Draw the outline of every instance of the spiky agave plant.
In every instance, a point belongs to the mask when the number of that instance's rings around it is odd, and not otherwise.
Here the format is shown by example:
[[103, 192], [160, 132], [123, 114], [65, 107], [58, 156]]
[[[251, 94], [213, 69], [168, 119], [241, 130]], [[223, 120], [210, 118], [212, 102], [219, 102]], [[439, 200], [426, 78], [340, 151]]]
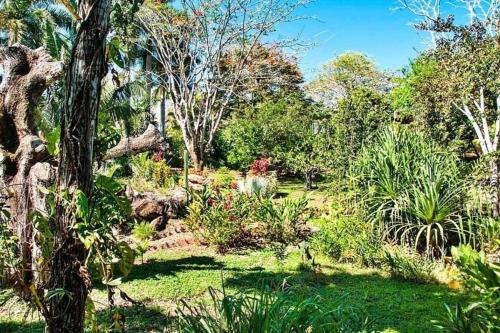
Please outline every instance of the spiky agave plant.
[[464, 213], [462, 204], [464, 187], [460, 175], [460, 169], [455, 157], [420, 135], [400, 127], [390, 127], [382, 131], [370, 146], [365, 147], [357, 169], [359, 183], [365, 195], [368, 214], [369, 218], [381, 227], [386, 238], [414, 247], [430, 255], [443, 255], [450, 238], [458, 238], [464, 231], [460, 222]]

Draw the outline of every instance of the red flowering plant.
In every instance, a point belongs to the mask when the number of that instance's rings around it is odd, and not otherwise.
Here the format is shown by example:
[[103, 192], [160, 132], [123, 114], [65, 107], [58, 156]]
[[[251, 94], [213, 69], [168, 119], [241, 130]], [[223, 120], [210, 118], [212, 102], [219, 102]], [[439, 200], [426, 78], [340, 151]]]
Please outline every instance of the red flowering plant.
[[269, 170], [269, 164], [270, 166], [269, 160], [264, 158], [260, 158], [255, 160], [250, 167], [250, 172], [248, 172], [252, 175], [259, 176], [263, 176], [268, 174]]
[[159, 151], [155, 152], [153, 156], [153, 160], [156, 162], [159, 162], [163, 160], [164, 159], [164, 155], [163, 151]]
[[253, 202], [244, 195], [236, 191], [217, 191], [207, 186], [201, 193], [193, 193], [193, 201], [188, 210], [189, 215], [186, 220], [187, 225], [201, 243], [216, 246], [219, 252], [225, 252], [230, 249], [248, 245], [251, 241], [251, 233], [249, 229], [252, 220]]

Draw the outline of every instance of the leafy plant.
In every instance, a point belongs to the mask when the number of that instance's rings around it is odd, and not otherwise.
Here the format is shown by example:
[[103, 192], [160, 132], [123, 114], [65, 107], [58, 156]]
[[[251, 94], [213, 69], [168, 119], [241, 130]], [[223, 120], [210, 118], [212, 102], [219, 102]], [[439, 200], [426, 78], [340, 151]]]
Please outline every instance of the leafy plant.
[[250, 167], [250, 174], [253, 175], [265, 175], [268, 173], [269, 169], [269, 160], [267, 159], [261, 158], [255, 160]]
[[305, 195], [297, 199], [286, 199], [282, 202], [276, 202], [269, 198], [263, 199], [261, 206], [257, 214], [258, 220], [263, 224], [265, 237], [266, 241], [271, 245], [279, 257], [282, 257], [287, 246], [293, 244], [297, 244], [302, 238], [303, 225], [306, 219], [305, 212], [309, 201]]
[[313, 332], [323, 333], [330, 332], [338, 333], [343, 332], [367, 332], [369, 326], [368, 321], [352, 310], [341, 307], [325, 307], [320, 297], [297, 299], [290, 295], [279, 292], [273, 292], [266, 288], [262, 288], [251, 294], [228, 295], [224, 289], [221, 293], [210, 287], [209, 291], [211, 304], [203, 303], [197, 307], [191, 305], [184, 301], [178, 309], [178, 319], [177, 326], [179, 332], [192, 333], [231, 333], [242, 332], [265, 333], [287, 333], [294, 332], [298, 333]]
[[422, 283], [436, 282], [434, 272], [436, 265], [433, 261], [416, 253], [410, 249], [400, 246], [391, 246], [387, 245], [384, 249], [384, 263], [389, 270], [392, 276], [405, 280]]
[[463, 276], [463, 280], [467, 288], [473, 293], [474, 301], [464, 308], [460, 305], [456, 305], [454, 310], [447, 305], [447, 316], [439, 321], [437, 325], [441, 329], [449, 332], [472, 333], [487, 333], [500, 331], [500, 265], [488, 262], [485, 253], [476, 251], [469, 245], [459, 245], [461, 246], [452, 248], [453, 257]]
[[175, 186], [177, 183], [179, 178], [176, 173], [173, 172], [164, 159], [150, 159], [147, 153], [143, 153], [131, 157], [131, 163], [133, 174], [133, 180], [139, 183], [148, 182], [155, 188], [169, 188]]
[[316, 221], [319, 231], [314, 234], [310, 240], [311, 246], [317, 252], [322, 253], [335, 260], [342, 262], [356, 263], [368, 266], [378, 266], [381, 260], [381, 236], [373, 227], [371, 223], [364, 221], [356, 214], [347, 214], [343, 212], [332, 212], [330, 216], [322, 218]]
[[235, 183], [236, 179], [231, 173], [229, 169], [226, 167], [220, 167], [215, 173], [210, 175], [214, 180], [213, 186], [216, 187], [228, 188], [232, 186]]
[[220, 252], [224, 252], [233, 247], [243, 246], [249, 243], [249, 227], [252, 222], [252, 218], [251, 213], [256, 202], [253, 197], [235, 191], [231, 191], [224, 193], [212, 190], [209, 186], [205, 186], [204, 190], [200, 193], [192, 192], [193, 201], [188, 210], [188, 217], [186, 220], [187, 225], [194, 233], [200, 241], [208, 244], [215, 245]]
[[156, 232], [155, 232], [154, 228], [151, 224], [146, 222], [143, 222], [135, 225], [132, 231], [132, 236], [134, 240], [136, 249], [141, 256], [141, 262], [144, 263], [144, 255], [147, 251], [149, 249], [150, 245], [149, 241], [152, 239]]
[[384, 232], [385, 238], [417, 249], [431, 256], [439, 256], [446, 253], [450, 245], [456, 244], [466, 231], [460, 222], [467, 216], [463, 208], [464, 189], [459, 166], [454, 157], [421, 135], [401, 127], [392, 127], [382, 130], [370, 146], [365, 147], [355, 170], [355, 176], [365, 198], [366, 208], [369, 219], [380, 226]]

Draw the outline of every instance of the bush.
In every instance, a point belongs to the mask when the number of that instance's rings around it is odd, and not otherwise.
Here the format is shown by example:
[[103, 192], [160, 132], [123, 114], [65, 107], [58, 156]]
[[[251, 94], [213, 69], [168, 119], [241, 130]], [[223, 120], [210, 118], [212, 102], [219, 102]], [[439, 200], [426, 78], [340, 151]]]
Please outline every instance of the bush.
[[232, 248], [258, 245], [264, 243], [270, 245], [280, 257], [288, 245], [297, 244], [303, 239], [303, 226], [307, 218], [306, 211], [308, 200], [304, 197], [297, 200], [287, 199], [280, 203], [273, 201], [271, 197], [260, 194], [247, 194], [234, 190], [223, 191], [205, 186], [203, 193], [192, 193], [193, 201], [188, 210], [188, 215], [186, 222], [189, 228], [202, 243], [216, 246], [219, 252], [224, 252]]
[[337, 214], [336, 216], [322, 218], [318, 222], [320, 230], [314, 234], [311, 240], [311, 247], [316, 251], [324, 254], [337, 261], [360, 264], [366, 266], [379, 266], [381, 258], [381, 238], [371, 224], [361, 220], [358, 216]]
[[464, 284], [473, 295], [473, 301], [468, 306], [464, 308], [460, 305], [456, 305], [454, 310], [447, 305], [447, 316], [438, 322], [437, 327], [448, 332], [473, 333], [500, 332], [500, 265], [495, 263], [489, 263], [484, 252], [477, 252], [469, 245], [462, 245], [452, 249], [453, 258], [461, 272]]
[[147, 153], [143, 153], [131, 157], [131, 165], [133, 173], [133, 179], [139, 183], [148, 182], [155, 188], [171, 188], [177, 183], [178, 177], [171, 169], [163, 158], [159, 158], [156, 154], [153, 159], [149, 158]]
[[267, 242], [273, 249], [279, 257], [282, 257], [287, 246], [294, 244], [298, 244], [303, 238], [302, 231], [307, 218], [305, 214], [308, 203], [308, 199], [305, 195], [298, 199], [286, 199], [282, 202], [275, 202], [269, 197], [263, 199], [260, 208], [257, 212], [257, 219], [263, 224], [264, 230], [264, 236]]
[[249, 239], [250, 225], [253, 222], [251, 214], [256, 201], [250, 196], [235, 191], [231, 191], [224, 193], [210, 189], [207, 185], [202, 193], [192, 193], [193, 201], [188, 210], [188, 216], [185, 223], [200, 241], [207, 244], [216, 246], [219, 252], [224, 252], [233, 247], [247, 245]]
[[269, 170], [269, 160], [267, 159], [261, 158], [253, 161], [252, 165], [250, 166], [250, 170], [249, 174], [252, 175], [267, 175]]
[[323, 301], [320, 297], [297, 299], [290, 295], [262, 288], [253, 294], [238, 294], [234, 296], [226, 294], [224, 289], [221, 293], [213, 289], [209, 289], [211, 304], [203, 303], [197, 307], [191, 306], [184, 300], [177, 310], [178, 316], [177, 323], [178, 331], [188, 333], [237, 333], [241, 332], [264, 333], [302, 333], [309, 332], [313, 333], [368, 332], [367, 320], [351, 310], [340, 306], [325, 306]]
[[384, 232], [385, 238], [410, 247], [414, 247], [430, 256], [440, 256], [448, 252], [450, 246], [458, 243], [464, 231], [460, 223], [466, 216], [463, 207], [464, 189], [459, 166], [455, 157], [421, 135], [401, 127], [392, 127], [381, 131], [370, 146], [365, 147], [355, 169], [354, 175], [357, 179], [363, 195], [366, 199], [365, 203], [368, 218], [380, 226]]
[[229, 188], [233, 186], [234, 186], [236, 179], [231, 172], [227, 167], [221, 167], [214, 173], [209, 176], [214, 179], [212, 186], [215, 187]]
[[409, 249], [402, 246], [394, 246], [386, 245], [384, 248], [384, 263], [393, 277], [402, 279], [408, 281], [423, 283], [436, 282], [436, 277], [433, 275], [437, 265], [431, 260]]
[[136, 250], [141, 256], [141, 260], [144, 264], [144, 255], [148, 250], [150, 246], [149, 242], [153, 237], [156, 233], [153, 226], [146, 222], [135, 225], [132, 231], [132, 236], [134, 240]]

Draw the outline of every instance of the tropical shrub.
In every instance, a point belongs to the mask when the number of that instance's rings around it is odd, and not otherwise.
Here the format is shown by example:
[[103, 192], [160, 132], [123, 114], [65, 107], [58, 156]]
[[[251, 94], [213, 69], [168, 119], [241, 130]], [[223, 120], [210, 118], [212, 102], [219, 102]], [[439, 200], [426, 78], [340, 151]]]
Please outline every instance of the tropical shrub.
[[500, 331], [500, 265], [497, 263], [489, 263], [484, 252], [478, 252], [469, 245], [460, 245], [462, 246], [452, 248], [453, 257], [462, 274], [463, 281], [468, 290], [472, 292], [473, 300], [468, 306], [464, 307], [457, 305], [453, 309], [447, 304], [447, 316], [439, 321], [437, 326], [443, 330], [449, 332], [489, 333]]
[[248, 172], [252, 175], [267, 175], [267, 174], [269, 170], [269, 160], [267, 159], [261, 158], [253, 161], [252, 165], [250, 167], [250, 172]]
[[169, 188], [175, 186], [179, 178], [176, 173], [173, 172], [164, 159], [156, 155], [150, 158], [147, 153], [143, 153], [131, 157], [131, 165], [133, 173], [133, 181], [139, 184], [146, 182], [152, 185], [153, 188]]
[[337, 261], [342, 262], [354, 263], [367, 266], [379, 266], [381, 259], [381, 238], [370, 222], [365, 222], [356, 215], [349, 215], [341, 213], [335, 213], [330, 216], [324, 217], [318, 220], [319, 231], [315, 233], [310, 241], [312, 249], [329, 257]]
[[437, 264], [428, 258], [417, 253], [411, 249], [401, 246], [396, 246], [386, 245], [383, 250], [384, 252], [384, 264], [393, 277], [409, 281], [423, 283], [435, 282], [436, 278], [434, 274]]
[[288, 245], [298, 244], [303, 238], [304, 225], [308, 217], [306, 211], [308, 200], [305, 196], [296, 200], [288, 199], [281, 202], [276, 202], [270, 197], [261, 192], [249, 194], [243, 193], [236, 190], [222, 190], [205, 186], [202, 192], [192, 194], [193, 202], [189, 207], [186, 222], [189, 228], [202, 243], [216, 246], [221, 253], [233, 248], [266, 244], [271, 246], [280, 257]]
[[148, 250], [150, 246], [150, 241], [156, 233], [154, 228], [151, 224], [146, 222], [142, 222], [135, 225], [132, 231], [132, 237], [134, 241], [136, 251], [141, 255], [141, 260], [144, 264], [144, 255]]
[[210, 177], [214, 179], [212, 186], [215, 187], [229, 188], [235, 185], [236, 179], [235, 177], [227, 167], [221, 167], [214, 173], [210, 174]]
[[355, 176], [363, 194], [368, 218], [381, 228], [386, 239], [410, 246], [431, 256], [440, 256], [447, 252], [450, 246], [459, 242], [465, 231], [462, 227], [461, 220], [466, 214], [463, 209], [464, 188], [459, 165], [455, 157], [418, 133], [408, 130], [403, 127], [389, 127], [380, 132], [371, 144], [365, 147], [355, 169]]
[[227, 295], [224, 289], [220, 292], [209, 288], [211, 303], [202, 303], [198, 306], [192, 306], [183, 300], [177, 311], [178, 315], [177, 324], [178, 332], [193, 333], [234, 333], [241, 332], [264, 333], [287, 333], [294, 332], [298, 333], [313, 332], [317, 333], [368, 332], [369, 325], [367, 320], [355, 311], [341, 306], [326, 306], [320, 297], [298, 299], [290, 295], [280, 292], [273, 292], [264, 287], [252, 294], [245, 294]]
[[247, 243], [252, 221], [251, 213], [256, 202], [252, 197], [235, 191], [222, 192], [206, 186], [201, 193], [192, 192], [193, 203], [188, 207], [188, 216], [186, 220], [186, 224], [199, 240], [204, 243], [216, 246], [219, 252], [226, 252], [230, 247], [243, 246]]
[[263, 225], [264, 231], [264, 237], [266, 241], [273, 249], [279, 257], [282, 257], [287, 246], [294, 244], [298, 244], [303, 238], [303, 227], [307, 219], [306, 210], [309, 201], [305, 195], [297, 199], [286, 199], [281, 202], [274, 201], [269, 197], [263, 198], [257, 214], [257, 219]]

